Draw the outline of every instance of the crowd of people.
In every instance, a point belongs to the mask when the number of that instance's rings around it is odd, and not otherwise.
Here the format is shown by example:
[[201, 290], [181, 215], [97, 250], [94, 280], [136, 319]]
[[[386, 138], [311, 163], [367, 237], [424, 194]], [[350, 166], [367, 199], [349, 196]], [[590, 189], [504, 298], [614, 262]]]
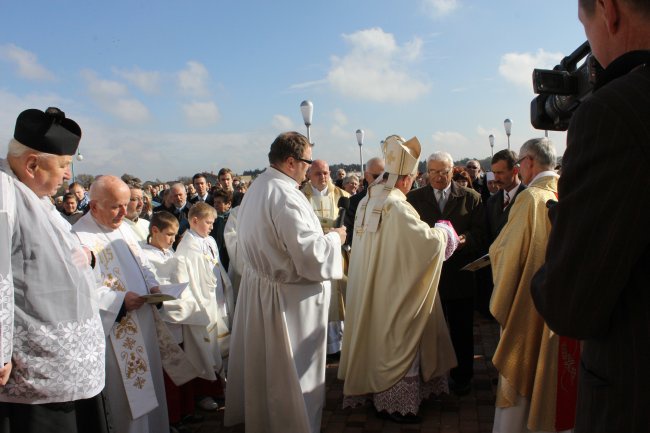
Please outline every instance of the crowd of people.
[[[297, 132], [281, 133], [270, 146], [268, 168], [248, 185], [224, 167], [213, 186], [205, 173], [196, 173], [189, 184], [143, 185], [137, 178], [100, 175], [88, 187], [72, 182], [60, 199], [54, 194], [70, 177], [70, 163], [82, 136], [81, 127], [57, 108], [25, 110], [18, 115], [6, 159], [0, 160], [0, 432], [184, 432], [203, 419], [200, 412], [225, 406], [225, 425], [244, 424], [247, 432], [319, 432], [325, 399], [325, 360], [338, 358], [344, 408], [372, 404], [379, 416], [397, 423], [418, 423], [421, 401], [442, 393], [467, 394], [473, 389], [473, 322], [476, 311], [496, 321], [502, 330], [492, 361], [499, 373], [493, 432], [644, 432], [650, 428], [647, 391], [650, 387], [650, 322], [648, 315], [650, 240], [635, 198], [650, 188], [644, 168], [650, 142], [650, 7], [640, 0], [579, 0], [579, 14], [595, 57], [604, 68], [592, 93], [573, 114], [561, 173], [549, 138], [531, 138], [514, 151], [504, 149], [494, 154], [487, 174], [475, 159], [456, 167], [450, 153], [431, 150], [423, 173], [416, 172], [423, 149], [418, 139], [391, 135], [383, 141], [383, 156], [369, 159], [362, 174], [330, 173], [328, 162], [314, 158], [309, 140]], [[638, 181], [612, 174], [623, 170]]]

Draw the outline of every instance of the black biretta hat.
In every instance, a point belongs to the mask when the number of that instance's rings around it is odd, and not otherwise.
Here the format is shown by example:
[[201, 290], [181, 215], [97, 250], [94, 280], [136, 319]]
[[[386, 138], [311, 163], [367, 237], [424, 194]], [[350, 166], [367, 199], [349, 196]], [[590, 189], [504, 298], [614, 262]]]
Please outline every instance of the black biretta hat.
[[81, 130], [78, 124], [71, 119], [66, 118], [64, 112], [54, 107], [50, 107], [44, 112], [37, 109], [29, 109], [24, 111], [18, 116], [15, 127], [14, 138], [22, 144], [37, 151], [58, 155], [74, 155], [77, 149], [81, 136]]

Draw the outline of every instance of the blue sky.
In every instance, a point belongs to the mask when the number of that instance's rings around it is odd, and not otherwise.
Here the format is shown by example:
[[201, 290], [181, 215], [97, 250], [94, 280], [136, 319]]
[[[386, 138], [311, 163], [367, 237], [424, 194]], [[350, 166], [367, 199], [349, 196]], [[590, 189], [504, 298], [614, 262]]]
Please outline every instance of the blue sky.
[[[81, 151], [85, 159], [74, 166], [77, 173], [135, 175], [145, 179], [169, 179], [228, 166], [237, 172], [266, 166], [269, 145], [281, 130], [305, 131], [299, 107], [304, 99], [314, 103], [313, 125], [314, 157], [333, 163], [354, 163], [360, 159], [354, 131], [364, 129], [363, 160], [380, 154], [379, 142], [388, 135], [417, 136], [423, 145], [423, 157], [438, 149], [450, 152], [455, 159], [490, 156], [488, 134], [496, 135], [495, 151], [506, 147], [503, 119], [513, 119], [511, 146], [516, 150], [527, 139], [544, 134], [530, 127], [529, 107], [533, 94], [530, 77], [534, 67], [552, 67], [586, 39], [577, 17], [577, 2], [564, 0], [528, 1], [412, 0], [394, 1], [368, 0], [288, 1], [122, 1], [101, 2], [69, 0], [57, 2], [0, 0], [0, 132], [0, 152], [4, 155], [19, 111], [56, 105], [82, 126]], [[560, 155], [565, 150], [565, 133], [550, 133]]]

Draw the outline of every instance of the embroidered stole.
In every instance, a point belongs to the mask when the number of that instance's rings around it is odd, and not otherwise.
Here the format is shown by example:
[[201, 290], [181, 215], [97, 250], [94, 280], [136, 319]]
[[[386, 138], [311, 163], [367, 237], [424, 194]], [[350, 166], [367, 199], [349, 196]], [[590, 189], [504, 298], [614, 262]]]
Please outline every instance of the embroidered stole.
[[[110, 332], [110, 340], [115, 353], [131, 412], [132, 419], [136, 419], [156, 408], [158, 404], [156, 396], [144, 339], [142, 335], [139, 320], [135, 311], [129, 311], [119, 322], [114, 324]], [[165, 371], [176, 385], [180, 385], [198, 376], [198, 373], [176, 342], [161, 318], [156, 308], [150, 305], [144, 305], [140, 308], [151, 308], [154, 319], [163, 367]], [[98, 257], [103, 283], [115, 291], [126, 292], [127, 288], [120, 265], [109, 243], [103, 243], [99, 237], [94, 248]], [[146, 280], [142, 271], [137, 246], [132, 244], [133, 240], [124, 238], [142, 276]]]
[[[130, 311], [119, 321], [114, 324], [109, 333], [110, 339], [116, 358], [129, 405], [132, 419], [136, 419], [158, 407], [158, 401], [156, 396], [144, 339], [142, 335], [139, 321], [135, 311]], [[104, 285], [115, 291], [126, 292], [126, 283], [122, 279], [122, 274], [119, 263], [110, 245], [101, 243], [98, 238], [95, 248], [98, 258]]]

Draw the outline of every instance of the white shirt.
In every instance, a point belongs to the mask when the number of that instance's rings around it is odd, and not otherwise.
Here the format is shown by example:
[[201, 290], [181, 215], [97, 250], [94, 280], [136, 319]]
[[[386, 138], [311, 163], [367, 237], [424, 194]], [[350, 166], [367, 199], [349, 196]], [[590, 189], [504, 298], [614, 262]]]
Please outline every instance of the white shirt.
[[311, 186], [313, 193], [314, 196], [327, 196], [328, 194], [328, 190], [327, 186], [321, 191], [319, 191], [312, 183]]

